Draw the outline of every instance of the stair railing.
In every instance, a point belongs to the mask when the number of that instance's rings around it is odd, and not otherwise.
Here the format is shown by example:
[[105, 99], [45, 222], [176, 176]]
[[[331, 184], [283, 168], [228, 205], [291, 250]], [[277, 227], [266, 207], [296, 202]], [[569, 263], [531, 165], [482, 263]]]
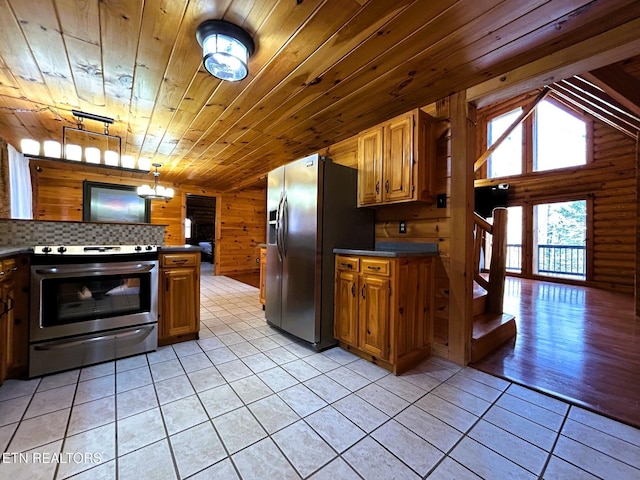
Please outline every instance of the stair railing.
[[[486, 304], [486, 312], [493, 313], [503, 313], [503, 301], [506, 270], [507, 246], [506, 232], [507, 216], [507, 208], [499, 207], [493, 210], [493, 224], [490, 223], [474, 212], [474, 280], [487, 291]], [[487, 243], [489, 238], [487, 234], [491, 235], [490, 256], [490, 264], [489, 269], [480, 269], [483, 249], [488, 248]], [[481, 274], [488, 273], [488, 277]]]

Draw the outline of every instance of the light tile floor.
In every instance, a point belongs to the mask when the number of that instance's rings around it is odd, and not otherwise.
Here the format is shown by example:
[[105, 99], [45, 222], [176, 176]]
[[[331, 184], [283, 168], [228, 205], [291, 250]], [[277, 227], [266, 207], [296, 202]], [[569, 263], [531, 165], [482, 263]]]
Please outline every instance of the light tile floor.
[[317, 479], [478, 479], [548, 478], [553, 479], [640, 479], [640, 434], [639, 430], [477, 371], [432, 358], [399, 378], [338, 348], [317, 353], [267, 325], [254, 288], [224, 277], [202, 276], [201, 339], [159, 349], [155, 352], [28, 381], [8, 380], [0, 389], [0, 421], [1, 479], [219, 479]]

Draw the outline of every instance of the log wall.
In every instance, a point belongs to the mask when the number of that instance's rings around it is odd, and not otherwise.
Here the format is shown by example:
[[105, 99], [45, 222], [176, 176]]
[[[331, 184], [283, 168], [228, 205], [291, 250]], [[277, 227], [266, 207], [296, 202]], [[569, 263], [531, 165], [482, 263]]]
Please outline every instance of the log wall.
[[[216, 273], [256, 271], [255, 252], [258, 243], [264, 242], [266, 235], [265, 217], [266, 187], [262, 183], [260, 187], [247, 189], [233, 194], [224, 194], [198, 186], [182, 185], [171, 185], [175, 191], [175, 197], [169, 201], [151, 201], [151, 224], [166, 225], [165, 245], [181, 245], [185, 243], [183, 224], [186, 212], [186, 194], [193, 194], [218, 198], [221, 203], [220, 220], [220, 232], [216, 232], [216, 253], [221, 264]], [[30, 165], [33, 190], [34, 220], [55, 220], [82, 221], [83, 187], [83, 180], [107, 183], [138, 186], [153, 181], [151, 174], [130, 172], [83, 165], [70, 165], [66, 163], [31, 158]], [[160, 185], [170, 186], [162, 183], [162, 175], [160, 175]], [[239, 227], [233, 225], [238, 221]]]
[[[490, 180], [476, 180], [476, 186], [509, 183], [509, 202], [511, 206], [521, 205], [526, 208], [537, 203], [586, 199], [591, 218], [587, 218], [587, 254], [589, 259], [587, 284], [599, 288], [630, 292], [634, 289], [636, 245], [635, 225], [636, 219], [636, 167], [635, 162], [636, 148], [635, 141], [617, 130], [596, 120], [585, 117], [588, 121], [587, 143], [590, 157], [587, 165]], [[486, 142], [478, 148], [478, 157], [486, 146]], [[534, 277], [530, 273], [522, 272], [524, 277]]]

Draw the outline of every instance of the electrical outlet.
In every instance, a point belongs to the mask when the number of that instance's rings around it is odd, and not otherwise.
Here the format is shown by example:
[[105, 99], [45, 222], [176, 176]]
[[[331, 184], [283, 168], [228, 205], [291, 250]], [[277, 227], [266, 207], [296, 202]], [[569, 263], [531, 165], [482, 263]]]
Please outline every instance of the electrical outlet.
[[406, 234], [407, 232], [407, 226], [406, 221], [402, 220], [400, 221], [399, 222], [399, 233], [402, 234]]
[[437, 194], [436, 199], [436, 207], [439, 208], [446, 208], [446, 194]]

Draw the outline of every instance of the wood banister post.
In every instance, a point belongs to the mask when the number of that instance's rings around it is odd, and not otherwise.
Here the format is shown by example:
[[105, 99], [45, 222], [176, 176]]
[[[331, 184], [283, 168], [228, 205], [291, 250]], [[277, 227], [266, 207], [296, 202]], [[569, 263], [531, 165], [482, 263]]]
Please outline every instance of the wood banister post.
[[492, 250], [489, 281], [489, 288], [486, 301], [486, 311], [493, 313], [502, 313], [506, 270], [507, 244], [507, 219], [508, 213], [506, 208], [499, 207], [493, 210], [492, 245]]

